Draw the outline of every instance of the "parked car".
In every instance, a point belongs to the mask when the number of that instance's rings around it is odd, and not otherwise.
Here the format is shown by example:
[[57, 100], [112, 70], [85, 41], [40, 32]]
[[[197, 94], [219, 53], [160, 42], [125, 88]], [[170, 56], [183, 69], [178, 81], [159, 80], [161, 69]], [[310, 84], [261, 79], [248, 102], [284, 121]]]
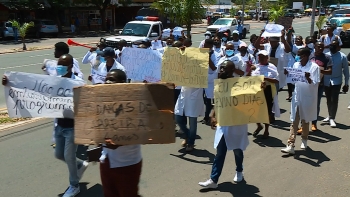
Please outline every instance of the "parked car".
[[[237, 29], [238, 20], [235, 18], [220, 18], [214, 22], [213, 25], [211, 25], [207, 27], [207, 31], [209, 31], [213, 34], [211, 35], [215, 35], [217, 30], [221, 28], [226, 28], [230, 30], [232, 32]], [[246, 38], [246, 34], [249, 33], [250, 29], [250, 25], [248, 24], [244, 24], [243, 27], [242, 37], [245, 38]]]
[[10, 37], [14, 37], [14, 33], [12, 25], [12, 23], [8, 21], [6, 22], [0, 22], [0, 37], [4, 39]]
[[41, 19], [39, 20], [33, 20], [34, 24], [34, 26], [29, 29], [27, 33], [28, 36], [33, 36], [38, 38], [42, 37], [46, 35], [50, 35], [54, 37], [57, 37], [58, 35], [58, 27], [56, 23], [52, 20]]
[[294, 17], [297, 18], [302, 18], [302, 15], [299, 13], [294, 13]]
[[290, 17], [294, 19], [295, 19], [295, 17], [294, 13], [287, 13], [283, 16], [286, 17]]

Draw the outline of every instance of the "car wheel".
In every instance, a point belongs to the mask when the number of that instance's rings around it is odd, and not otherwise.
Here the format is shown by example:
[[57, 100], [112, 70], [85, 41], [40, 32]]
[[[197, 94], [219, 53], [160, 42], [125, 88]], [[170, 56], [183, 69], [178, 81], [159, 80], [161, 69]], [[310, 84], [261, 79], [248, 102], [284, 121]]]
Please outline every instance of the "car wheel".
[[243, 29], [242, 35], [242, 39], [245, 39], [246, 37], [247, 32], [246, 29]]

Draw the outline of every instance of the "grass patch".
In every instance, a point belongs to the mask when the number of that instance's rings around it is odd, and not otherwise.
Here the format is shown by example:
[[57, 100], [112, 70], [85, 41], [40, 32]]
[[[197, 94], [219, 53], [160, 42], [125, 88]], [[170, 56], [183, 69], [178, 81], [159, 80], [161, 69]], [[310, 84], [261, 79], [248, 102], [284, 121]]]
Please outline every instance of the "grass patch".
[[1, 113], [0, 114], [0, 124], [14, 123], [22, 121], [30, 120], [32, 118], [10, 118], [7, 112], [3, 112]]

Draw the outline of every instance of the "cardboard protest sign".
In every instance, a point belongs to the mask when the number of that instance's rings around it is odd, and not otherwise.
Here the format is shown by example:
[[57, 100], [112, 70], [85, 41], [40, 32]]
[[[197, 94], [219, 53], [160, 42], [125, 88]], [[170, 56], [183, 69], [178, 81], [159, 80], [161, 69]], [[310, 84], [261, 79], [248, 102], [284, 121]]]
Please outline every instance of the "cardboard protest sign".
[[294, 68], [285, 68], [288, 72], [287, 76], [286, 77], [286, 82], [289, 83], [303, 82], [308, 83], [305, 76], [305, 72], [300, 69]]
[[104, 84], [105, 82], [106, 74], [104, 74], [100, 73], [97, 69], [96, 71], [92, 66], [91, 71], [92, 83], [95, 84]]
[[199, 48], [194, 48], [190, 47], [182, 50], [175, 48], [167, 48], [165, 49], [162, 61], [162, 68], [161, 77], [162, 81], [166, 82], [173, 83], [179, 86], [184, 86], [196, 88], [208, 88], [208, 78], [209, 56], [209, 49]]
[[157, 83], [126, 83], [122, 84], [89, 85], [80, 87], [74, 89], [75, 124], [75, 143], [80, 144], [95, 144], [104, 143], [106, 139], [111, 139], [116, 145], [141, 144], [163, 144], [175, 142], [175, 136], [174, 132], [175, 126], [173, 118], [174, 100], [173, 101], [174, 92], [174, 88], [173, 84]]
[[29, 117], [61, 118], [74, 118], [73, 97], [73, 87], [81, 86], [85, 84], [84, 81], [58, 77], [30, 73], [14, 72], [4, 72], [8, 79], [8, 84], [4, 87], [5, 93], [5, 97], [8, 111], [10, 118]]
[[162, 62], [161, 54], [156, 50], [149, 50], [137, 48], [125, 48], [122, 52], [121, 59], [121, 63], [127, 71], [127, 77], [133, 81], [137, 81], [142, 82], [145, 80], [149, 82], [159, 82], [161, 78], [161, 60]]
[[[260, 87], [264, 76], [258, 76], [256, 77], [242, 77], [245, 78], [253, 78], [251, 79], [240, 80], [240, 78], [236, 77], [223, 80], [224, 79], [216, 79], [214, 82], [215, 85], [214, 90], [214, 104], [216, 116], [217, 121], [219, 126], [228, 126], [241, 125], [251, 123], [269, 123], [269, 119], [268, 114], [265, 96], [263, 91]], [[252, 82], [247, 85], [247, 80]], [[248, 93], [254, 93], [252, 94], [246, 94]]]
[[44, 73], [52, 76], [57, 76], [56, 68], [57, 66], [57, 60], [55, 60], [45, 59], [43, 63], [45, 67], [45, 69]]
[[276, 24], [278, 24], [284, 26], [285, 30], [289, 29], [292, 25], [293, 19], [292, 17], [279, 17], [277, 20]]

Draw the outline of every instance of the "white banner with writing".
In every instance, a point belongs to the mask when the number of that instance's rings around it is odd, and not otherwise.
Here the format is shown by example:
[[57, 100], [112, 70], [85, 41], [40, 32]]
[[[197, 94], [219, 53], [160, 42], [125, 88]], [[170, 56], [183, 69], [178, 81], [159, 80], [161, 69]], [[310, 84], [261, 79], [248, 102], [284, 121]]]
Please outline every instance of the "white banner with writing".
[[44, 73], [52, 76], [57, 76], [56, 67], [57, 69], [57, 60], [55, 60], [45, 59], [43, 63], [45, 67]]
[[136, 81], [141, 82], [145, 80], [149, 82], [159, 82], [161, 79], [162, 56], [162, 54], [158, 50], [154, 50], [135, 48], [125, 48], [122, 53], [121, 58], [121, 64], [126, 68], [128, 78], [132, 80], [132, 81]]
[[92, 83], [95, 84], [104, 84], [105, 82], [106, 74], [103, 74], [93, 68], [91, 70]]
[[8, 77], [8, 82], [4, 88], [7, 107], [10, 118], [29, 117], [61, 118], [74, 118], [73, 95], [73, 87], [85, 85], [85, 81], [44, 75], [29, 73], [7, 71], [4, 75]]
[[291, 83], [302, 82], [308, 83], [307, 82], [305, 75], [305, 72], [300, 69], [292, 68], [285, 68], [288, 72], [286, 80], [287, 83]]

